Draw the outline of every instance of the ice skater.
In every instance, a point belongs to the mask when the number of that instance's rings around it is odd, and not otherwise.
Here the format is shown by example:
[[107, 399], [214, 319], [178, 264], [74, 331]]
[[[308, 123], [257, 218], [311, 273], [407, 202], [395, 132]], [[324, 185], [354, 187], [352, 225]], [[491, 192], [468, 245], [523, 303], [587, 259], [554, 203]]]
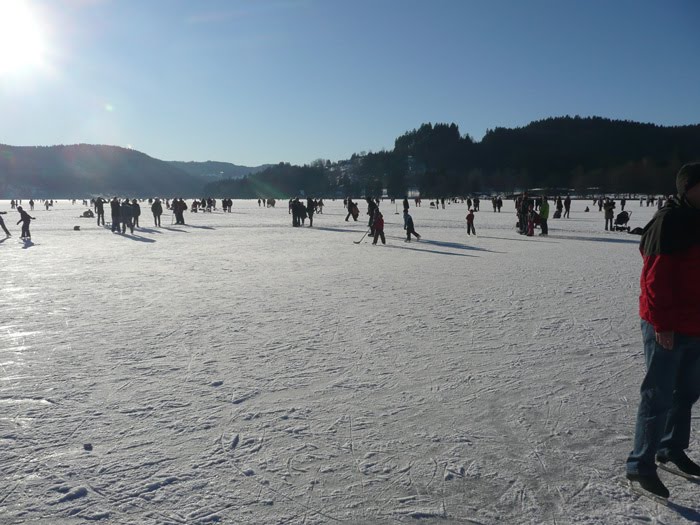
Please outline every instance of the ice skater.
[[700, 227], [700, 163], [683, 165], [676, 177], [677, 197], [670, 200], [666, 207], [657, 213], [643, 231], [640, 248], [643, 259], [639, 307], [646, 365], [646, 373], [641, 386], [641, 397], [637, 414], [634, 447], [626, 462], [626, 477], [632, 482], [638, 483], [642, 490], [661, 498], [668, 498], [669, 492], [657, 475], [657, 463], [663, 468], [679, 471], [690, 476], [700, 476], [700, 468], [685, 452], [690, 442], [692, 408], [700, 396], [700, 279], [696, 270], [700, 264], [700, 238], [697, 234]]
[[21, 222], [22, 224], [21, 234], [20, 238], [27, 240], [31, 239], [31, 236], [29, 228], [31, 221], [36, 219], [27, 213], [26, 213], [21, 206], [15, 207], [20, 214], [20, 220], [17, 222], [18, 226]]
[[408, 211], [408, 209], [404, 209], [404, 229], [406, 232], [407, 237], [406, 241], [409, 242], [411, 241], [411, 237], [412, 233], [419, 241], [422, 237], [415, 231], [414, 227], [414, 223], [412, 218]]
[[472, 234], [476, 236], [476, 232], [474, 226], [474, 213], [473, 209], [470, 208], [466, 217], [465, 218], [467, 222], [468, 234], [468, 235], [472, 235]]
[[380, 211], [378, 207], [376, 207], [375, 210], [371, 225], [370, 227], [374, 230], [374, 239], [372, 244], [376, 245], [379, 238], [381, 238], [382, 244], [385, 245], [386, 241], [384, 231], [384, 221], [383, 216]]

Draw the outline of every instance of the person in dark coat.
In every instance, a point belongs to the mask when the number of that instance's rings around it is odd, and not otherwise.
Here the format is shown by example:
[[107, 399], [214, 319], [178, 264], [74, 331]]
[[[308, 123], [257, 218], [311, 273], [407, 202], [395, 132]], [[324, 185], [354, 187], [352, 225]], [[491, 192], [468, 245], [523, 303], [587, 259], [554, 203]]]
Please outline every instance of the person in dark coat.
[[141, 213], [141, 209], [137, 199], [133, 199], [131, 203], [132, 208], [133, 222], [133, 226], [137, 228], [140, 227], [139, 222], [139, 218]]
[[15, 207], [20, 214], [20, 220], [17, 222], [18, 226], [21, 222], [22, 224], [21, 234], [20, 239], [31, 239], [31, 236], [29, 228], [31, 221], [36, 219], [27, 213], [26, 213], [21, 206]]
[[110, 201], [111, 215], [111, 231], [114, 233], [119, 233], [120, 229], [120, 204], [118, 199], [115, 197]]
[[404, 211], [404, 229], [406, 230], [407, 238], [407, 242], [411, 242], [411, 235], [414, 235], [419, 241], [421, 237], [415, 230], [413, 219], [406, 208]]
[[307, 212], [310, 224], [309, 223], [309, 227], [313, 227], [313, 216], [315, 212], [316, 205], [314, 201], [310, 196], [308, 199], [307, 197]]
[[700, 277], [697, 270], [700, 265], [700, 162], [683, 166], [676, 176], [677, 196], [671, 199], [644, 228], [640, 245], [643, 264], [641, 275], [639, 305], [646, 371], [641, 387], [633, 450], [626, 460], [626, 475], [629, 480], [640, 484], [642, 488], [662, 498], [668, 498], [669, 492], [657, 475], [657, 463], [664, 465], [669, 464], [689, 476], [700, 476], [700, 467], [684, 451], [689, 448], [692, 417], [691, 412], [700, 395]]
[[94, 202], [94, 206], [97, 217], [97, 225], [105, 225], [104, 214], [104, 200], [99, 196]]
[[355, 204], [353, 203], [352, 199], [348, 197], [346, 203], [346, 205], [348, 212], [346, 216], [345, 221], [347, 222], [352, 215], [354, 219], [357, 222], [357, 218], [355, 214], [353, 214]]
[[151, 209], [154, 219], [154, 224], [157, 228], [161, 226], [161, 217], [163, 210], [162, 204], [159, 198], [156, 198], [151, 207]]
[[608, 228], [611, 232], [614, 228], [613, 226], [614, 216], [614, 212], [615, 204], [612, 199], [607, 199], [604, 203], [605, 215], [604, 213], [605, 221], [605, 230], [608, 231]]
[[121, 233], [125, 235], [127, 226], [133, 235], [133, 210], [131, 205], [129, 199], [125, 199], [120, 206]]
[[175, 224], [180, 225], [185, 225], [184, 215], [184, 211], [188, 209], [187, 205], [182, 198], [175, 198], [172, 205], [172, 210], [175, 216]]
[[376, 211], [378, 211], [378, 207], [374, 200], [370, 198], [366, 198], [367, 206], [367, 215], [369, 216], [368, 225], [370, 232], [370, 236], [374, 238], [375, 232], [373, 225], [374, 219], [376, 215]]
[[409, 209], [409, 202], [406, 196], [403, 200], [403, 206], [404, 212], [407, 212]]

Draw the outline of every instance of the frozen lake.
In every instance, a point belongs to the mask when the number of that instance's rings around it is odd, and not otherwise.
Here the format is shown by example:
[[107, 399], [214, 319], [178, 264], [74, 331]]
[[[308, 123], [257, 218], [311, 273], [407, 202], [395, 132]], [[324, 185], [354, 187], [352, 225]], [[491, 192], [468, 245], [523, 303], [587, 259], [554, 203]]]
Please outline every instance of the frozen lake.
[[[403, 243], [402, 218], [387, 200], [381, 206], [386, 222], [387, 246], [355, 245], [367, 228], [364, 203], [359, 222], [345, 222], [342, 201], [327, 201], [313, 228], [292, 228], [285, 201], [273, 209], [259, 208], [255, 201], [234, 201], [233, 213], [186, 214], [187, 226], [173, 226], [167, 211], [161, 228], [155, 228], [146, 202], [136, 235], [120, 236], [78, 216], [86, 207], [61, 200], [51, 212], [37, 204], [30, 246], [19, 242], [18, 214], [3, 200], [0, 208], [14, 236], [0, 243], [2, 304], [0, 341], [0, 523], [262, 523], [608, 523], [691, 523], [700, 520], [698, 487], [661, 472], [677, 506], [667, 509], [629, 495], [624, 482], [624, 461], [631, 448], [639, 386], [644, 369], [637, 306], [639, 271], [638, 236], [604, 230], [603, 212], [582, 212], [592, 201], [574, 202], [570, 219], [550, 220], [549, 238], [517, 235], [513, 202], [505, 202], [503, 212], [495, 215], [486, 201], [475, 219], [477, 238], [466, 236], [466, 204], [451, 204], [444, 210], [410, 207], [421, 242]], [[644, 225], [656, 209], [631, 202], [632, 227]], [[690, 447], [698, 459], [698, 426]]]

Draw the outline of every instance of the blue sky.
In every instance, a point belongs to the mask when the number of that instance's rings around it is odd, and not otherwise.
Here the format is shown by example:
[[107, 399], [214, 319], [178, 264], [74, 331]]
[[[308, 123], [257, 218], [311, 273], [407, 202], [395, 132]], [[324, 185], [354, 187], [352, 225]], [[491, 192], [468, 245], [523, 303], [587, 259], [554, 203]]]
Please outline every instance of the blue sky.
[[93, 143], [129, 146], [164, 160], [217, 160], [249, 165], [279, 162], [306, 163], [318, 158], [343, 159], [355, 152], [392, 148], [395, 137], [426, 122], [453, 122], [478, 141], [488, 128], [522, 126], [533, 120], [560, 115], [594, 115], [671, 125], [700, 123], [700, 1], [553, 0], [269, 0], [1, 0], [26, 4], [41, 30], [44, 47], [40, 65], [0, 69], [0, 144], [29, 145]]

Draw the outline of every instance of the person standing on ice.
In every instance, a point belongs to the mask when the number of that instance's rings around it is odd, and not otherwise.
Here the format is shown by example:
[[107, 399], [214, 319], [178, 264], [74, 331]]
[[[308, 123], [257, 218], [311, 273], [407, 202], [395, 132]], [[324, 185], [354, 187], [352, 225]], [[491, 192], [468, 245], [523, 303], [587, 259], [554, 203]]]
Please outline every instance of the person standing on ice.
[[[6, 235], [6, 237], [10, 237], [11, 235], [4, 222], [3, 218], [0, 216], [0, 226], [5, 233]], [[0, 215], [2, 215], [6, 214], [7, 212], [2, 211], [1, 213], [0, 211]]]
[[375, 229], [373, 225], [376, 214], [378, 207], [374, 200], [368, 197], [366, 200], [367, 204], [367, 215], [369, 216], [368, 225], [370, 232], [370, 237], [375, 237]]
[[406, 241], [409, 242], [411, 241], [411, 235], [414, 235], [419, 241], [422, 237], [415, 231], [414, 224], [413, 220], [407, 209], [405, 209], [403, 214], [404, 218], [404, 228], [406, 231], [407, 237]]
[[120, 207], [121, 233], [125, 235], [127, 226], [133, 235], [133, 211], [132, 207], [128, 198], [122, 202]]
[[131, 203], [133, 215], [133, 223], [134, 227], [139, 228], [140, 228], [139, 222], [139, 218], [141, 213], [141, 209], [137, 199], [133, 199]]
[[111, 231], [114, 233], [119, 233], [120, 229], [120, 204], [118, 199], [115, 197], [110, 201], [111, 217]]
[[468, 235], [476, 235], [476, 234], [474, 226], [474, 213], [472, 209], [470, 208], [466, 217], [465, 218], [467, 222], [468, 232], [467, 230]]
[[156, 198], [151, 206], [151, 210], [154, 218], [154, 224], [157, 228], [161, 226], [161, 217], [163, 210], [162, 204], [159, 198]]
[[381, 238], [382, 244], [385, 245], [386, 243], [384, 231], [384, 221], [383, 216], [380, 211], [378, 207], [375, 208], [374, 216], [372, 222], [372, 227], [374, 231], [374, 239], [372, 244], [376, 246], [378, 238]]
[[668, 498], [669, 492], [657, 475], [657, 465], [666, 470], [678, 470], [690, 476], [700, 476], [700, 468], [685, 452], [690, 443], [691, 411], [700, 394], [700, 278], [697, 270], [700, 266], [700, 163], [683, 165], [676, 177], [677, 197], [671, 199], [663, 209], [658, 211], [643, 231], [640, 248], [643, 259], [639, 305], [646, 366], [646, 373], [640, 389], [641, 397], [637, 415], [633, 450], [626, 461], [626, 475], [630, 482], [636, 482], [645, 490], [662, 498]]
[[605, 214], [604, 213], [605, 221], [605, 230], [608, 231], [608, 225], [611, 232], [614, 228], [613, 226], [614, 214], [615, 202], [611, 199], [606, 199], [604, 204]]
[[309, 221], [310, 222], [309, 227], [313, 227], [313, 216], [315, 212], [315, 209], [316, 205], [314, 201], [311, 197], [307, 197], [307, 210]]
[[550, 207], [546, 196], [543, 196], [541, 201], [539, 214], [541, 231], [540, 236], [548, 236], [548, 225], [547, 223], [549, 215], [549, 211]]
[[570, 218], [571, 199], [569, 195], [567, 195], [564, 201], [564, 212], [563, 217], [568, 218]]
[[29, 228], [31, 221], [36, 219], [30, 216], [27, 212], [25, 212], [21, 206], [15, 207], [20, 214], [20, 219], [17, 223], [18, 225], [22, 222], [22, 226], [20, 239], [31, 239], [31, 236]]
[[99, 196], [94, 202], [94, 206], [97, 217], [97, 225], [105, 225], [104, 216], [104, 200]]

